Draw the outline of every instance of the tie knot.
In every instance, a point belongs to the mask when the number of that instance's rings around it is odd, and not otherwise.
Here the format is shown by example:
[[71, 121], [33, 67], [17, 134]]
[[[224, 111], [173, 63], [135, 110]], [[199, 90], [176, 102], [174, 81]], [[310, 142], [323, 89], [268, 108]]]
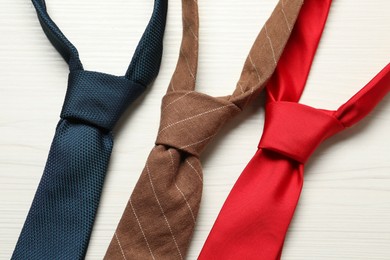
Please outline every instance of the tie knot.
[[227, 121], [240, 111], [238, 107], [232, 103], [222, 98], [216, 98], [200, 93], [193, 91], [179, 91], [175, 92], [170, 92], [165, 95], [162, 102], [161, 116], [159, 133], [157, 137], [156, 144], [166, 145], [189, 153], [195, 156], [199, 156], [206, 146], [224, 124]]
[[259, 144], [259, 148], [271, 150], [284, 155], [304, 164], [316, 148], [323, 140], [344, 129], [344, 127], [339, 120], [324, 110], [317, 109], [297, 103], [287, 102], [272, 102], [267, 104], [265, 122], [263, 134]]
[[68, 82], [68, 87], [64, 103], [61, 114], [61, 118], [68, 119], [75, 119], [108, 130], [112, 130], [119, 118], [130, 104], [133, 101], [145, 90], [144, 86], [131, 81], [124, 77], [89, 71], [80, 70], [70, 72]]

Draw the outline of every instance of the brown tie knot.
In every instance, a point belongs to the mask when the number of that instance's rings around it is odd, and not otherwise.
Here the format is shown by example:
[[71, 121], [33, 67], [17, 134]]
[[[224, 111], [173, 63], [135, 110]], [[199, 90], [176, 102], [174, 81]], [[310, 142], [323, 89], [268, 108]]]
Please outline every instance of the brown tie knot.
[[222, 98], [216, 98], [200, 93], [193, 91], [178, 91], [176, 92], [170, 92], [165, 95], [162, 102], [160, 127], [156, 142], [156, 144], [166, 145], [189, 153], [195, 156], [199, 156], [209, 141], [213, 138], [224, 123], [240, 111], [238, 107], [232, 103]]
[[300, 104], [291, 102], [270, 102], [266, 108], [266, 116], [263, 134], [259, 144], [259, 148], [271, 150], [280, 153], [301, 163], [305, 163], [316, 148], [323, 140], [344, 129], [340, 121], [329, 113], [330, 111], [321, 110]]

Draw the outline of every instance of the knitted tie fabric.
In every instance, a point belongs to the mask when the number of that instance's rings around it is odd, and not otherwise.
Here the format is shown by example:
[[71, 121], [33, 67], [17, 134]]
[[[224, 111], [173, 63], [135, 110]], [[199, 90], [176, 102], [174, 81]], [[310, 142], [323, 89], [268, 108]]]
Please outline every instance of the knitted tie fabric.
[[70, 43], [51, 19], [47, 13], [44, 1], [33, 0], [41, 26], [51, 42], [68, 63], [70, 69], [67, 92], [62, 110], [43, 175], [12, 257], [16, 260], [71, 259], [84, 259], [96, 213], [113, 144], [112, 130], [118, 120], [131, 103], [144, 91], [146, 87], [158, 75], [162, 52], [162, 41], [164, 32], [167, 8], [167, 1], [161, 0], [156, 0], [153, 15], [138, 45], [134, 56], [125, 76], [116, 76], [95, 72], [83, 70], [76, 48]]
[[198, 18], [197, 1], [183, 1], [183, 38], [178, 63], [167, 92], [162, 101], [160, 126], [155, 146], [148, 157], [145, 167], [128, 203], [104, 259], [184, 259], [193, 233], [202, 194], [202, 170], [199, 156], [223, 125], [244, 109], [247, 104], [259, 93], [272, 74], [290, 35], [302, 4], [302, 0], [280, 1], [258, 36], [247, 58], [239, 81], [233, 95], [216, 98], [194, 91], [197, 71], [198, 37]]

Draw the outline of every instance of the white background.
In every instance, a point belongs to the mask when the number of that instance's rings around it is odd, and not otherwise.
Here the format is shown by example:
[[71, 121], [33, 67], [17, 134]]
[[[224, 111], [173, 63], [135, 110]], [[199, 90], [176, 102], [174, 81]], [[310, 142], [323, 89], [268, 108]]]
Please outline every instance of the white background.
[[[325, 142], [316, 152], [306, 166], [305, 183], [298, 208], [288, 234], [282, 259], [390, 259], [390, 95], [370, 115], [357, 126], [344, 132]], [[2, 0], [0, 11], [0, 260], [10, 258], [40, 179], [65, 95], [68, 67], [46, 38], [41, 29], [30, 0]], [[327, 24], [301, 103], [334, 110], [362, 87], [390, 61], [390, 0], [359, 1], [353, 0], [335, 0]], [[102, 259], [131, 192], [141, 172], [148, 154], [154, 143], [159, 123], [161, 98], [165, 92], [177, 61], [181, 36], [181, 5], [179, 0], [169, 2], [169, 10], [161, 72], [153, 85], [128, 111], [116, 128], [115, 144], [101, 202], [86, 259]], [[149, 19], [153, 5], [152, 1], [118, 0], [47, 0], [49, 12], [68, 38], [77, 46], [85, 68], [119, 75], [124, 74], [136, 45]], [[232, 92], [248, 52], [258, 32], [276, 4], [276, 0], [215, 0], [200, 2], [200, 54], [197, 90], [212, 95], [228, 95]], [[263, 98], [259, 98], [247, 111], [233, 120], [210, 145], [202, 157], [204, 168], [204, 193], [196, 229], [187, 259], [195, 259], [231, 187], [255, 151], [261, 135], [264, 115]]]

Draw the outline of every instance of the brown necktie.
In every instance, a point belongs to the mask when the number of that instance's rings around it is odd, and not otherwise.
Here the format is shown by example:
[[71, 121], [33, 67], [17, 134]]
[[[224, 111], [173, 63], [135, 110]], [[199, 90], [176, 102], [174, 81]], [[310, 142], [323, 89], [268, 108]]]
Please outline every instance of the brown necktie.
[[185, 257], [194, 228], [202, 193], [202, 170], [199, 158], [201, 153], [223, 125], [242, 110], [263, 88], [274, 71], [291, 32], [302, 5], [302, 0], [281, 0], [259, 34], [247, 58], [239, 81], [233, 94], [225, 97], [213, 97], [194, 91], [197, 71], [198, 47], [198, 10], [196, 0], [182, 0], [183, 24], [183, 36], [178, 63], [165, 96], [162, 101], [160, 126], [155, 146], [148, 157], [145, 167], [131, 196], [104, 259], [181, 259]]

